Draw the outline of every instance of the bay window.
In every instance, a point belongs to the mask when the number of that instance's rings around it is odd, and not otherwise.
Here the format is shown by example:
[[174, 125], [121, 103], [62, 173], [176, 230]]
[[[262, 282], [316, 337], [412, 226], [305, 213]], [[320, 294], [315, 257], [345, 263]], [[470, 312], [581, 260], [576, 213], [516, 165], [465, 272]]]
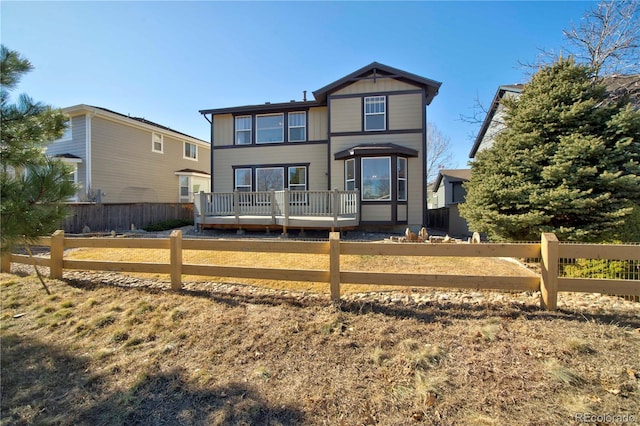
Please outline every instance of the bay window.
[[367, 157], [362, 159], [361, 168], [362, 196], [362, 201], [391, 201], [391, 157]]
[[407, 201], [407, 159], [402, 157], [397, 157], [397, 201]]

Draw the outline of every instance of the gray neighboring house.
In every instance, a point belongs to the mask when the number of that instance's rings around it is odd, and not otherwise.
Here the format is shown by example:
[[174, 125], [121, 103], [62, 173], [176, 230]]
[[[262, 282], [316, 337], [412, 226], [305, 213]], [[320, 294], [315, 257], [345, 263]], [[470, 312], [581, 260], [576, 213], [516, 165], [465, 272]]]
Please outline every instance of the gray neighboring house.
[[471, 235], [466, 220], [461, 217], [459, 213], [458, 204], [464, 202], [466, 194], [463, 184], [470, 179], [471, 169], [441, 169], [433, 185], [436, 205], [435, 207], [440, 209], [446, 208], [447, 217], [445, 222], [446, 224], [446, 231], [449, 235], [461, 237], [465, 237]]
[[162, 203], [192, 202], [194, 193], [210, 191], [210, 147], [209, 143], [140, 117], [132, 117], [104, 108], [82, 104], [61, 109], [69, 118], [69, 127], [62, 137], [48, 145], [46, 152], [48, 156], [60, 159], [73, 167], [73, 181], [79, 185], [78, 193], [71, 201], [96, 201], [104, 203], [130, 203], [139, 202]]

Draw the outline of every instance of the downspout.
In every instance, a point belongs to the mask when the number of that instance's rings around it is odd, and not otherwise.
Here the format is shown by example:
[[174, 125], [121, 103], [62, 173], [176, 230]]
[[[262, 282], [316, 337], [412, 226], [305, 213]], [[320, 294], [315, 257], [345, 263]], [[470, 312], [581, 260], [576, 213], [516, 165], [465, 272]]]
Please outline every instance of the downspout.
[[214, 151], [213, 147], [214, 143], [214, 134], [213, 113], [211, 117], [211, 121], [204, 112], [203, 116], [210, 124], [210, 192], [214, 192], [214, 169], [213, 171], [214, 163]]
[[421, 199], [423, 216], [422, 220], [424, 226], [429, 227], [429, 220], [427, 200], [427, 192], [428, 184], [427, 167], [428, 161], [427, 145], [428, 143], [427, 138], [429, 133], [427, 127], [428, 126], [427, 115], [426, 89], [422, 91], [423, 118], [423, 165], [423, 169]]

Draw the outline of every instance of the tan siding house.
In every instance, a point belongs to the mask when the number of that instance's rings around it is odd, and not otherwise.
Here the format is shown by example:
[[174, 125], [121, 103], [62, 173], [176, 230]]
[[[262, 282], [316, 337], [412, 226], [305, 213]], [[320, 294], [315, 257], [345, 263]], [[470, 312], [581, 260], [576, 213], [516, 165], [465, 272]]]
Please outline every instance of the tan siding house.
[[425, 167], [427, 107], [437, 94], [441, 83], [375, 62], [313, 92], [314, 100], [295, 101], [204, 110], [200, 111], [212, 125], [212, 193], [296, 190], [318, 191], [323, 190], [358, 191], [359, 223], [361, 227], [419, 227], [427, 224]]
[[206, 142], [141, 118], [130, 117], [102, 108], [85, 105], [78, 105], [62, 109], [70, 118], [70, 128], [61, 139], [53, 142], [47, 148], [47, 154], [52, 157], [58, 157], [74, 166], [76, 182], [80, 189], [74, 201], [97, 201], [105, 203], [150, 202], [192, 202], [194, 193], [210, 191], [210, 145]]

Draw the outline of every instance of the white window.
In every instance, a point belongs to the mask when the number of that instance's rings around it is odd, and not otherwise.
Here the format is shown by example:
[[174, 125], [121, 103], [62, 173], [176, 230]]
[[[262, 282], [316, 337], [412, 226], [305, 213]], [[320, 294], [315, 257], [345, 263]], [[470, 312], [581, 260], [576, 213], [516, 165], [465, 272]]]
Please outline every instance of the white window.
[[271, 167], [267, 168], [256, 168], [256, 191], [276, 191], [284, 189], [284, 167]]
[[190, 180], [189, 176], [179, 176], [179, 201], [182, 202], [189, 202], [190, 200]]
[[364, 97], [364, 119], [365, 131], [382, 131], [386, 130], [386, 100], [385, 96]]
[[293, 112], [288, 114], [288, 138], [289, 142], [297, 142], [306, 141], [306, 112]]
[[235, 169], [235, 190], [241, 192], [251, 192], [252, 188], [252, 169], [248, 168], [243, 168], [239, 169]]
[[240, 116], [235, 118], [235, 130], [236, 134], [235, 143], [237, 145], [246, 145], [251, 144], [252, 136], [252, 116]]
[[302, 166], [297, 167], [288, 167], [288, 188], [291, 190], [298, 190], [302, 191], [306, 190], [306, 167]]
[[70, 119], [65, 122], [65, 130], [62, 136], [59, 140], [62, 141], [71, 140], [73, 136], [72, 135], [72, 120]]
[[355, 190], [355, 159], [349, 159], [345, 161], [345, 190]]
[[269, 115], [260, 115], [256, 117], [256, 143], [277, 143], [284, 142], [284, 114], [271, 114]]
[[156, 133], [152, 133], [152, 151], [158, 153], [163, 153], [163, 135]]
[[184, 158], [186, 159], [197, 160], [198, 156], [197, 155], [197, 145], [191, 143], [185, 142], [184, 143]]
[[362, 195], [362, 200], [367, 201], [391, 201], [391, 157], [372, 157], [370, 158], [361, 158], [361, 169]]
[[407, 158], [397, 157], [397, 201], [407, 201]]

